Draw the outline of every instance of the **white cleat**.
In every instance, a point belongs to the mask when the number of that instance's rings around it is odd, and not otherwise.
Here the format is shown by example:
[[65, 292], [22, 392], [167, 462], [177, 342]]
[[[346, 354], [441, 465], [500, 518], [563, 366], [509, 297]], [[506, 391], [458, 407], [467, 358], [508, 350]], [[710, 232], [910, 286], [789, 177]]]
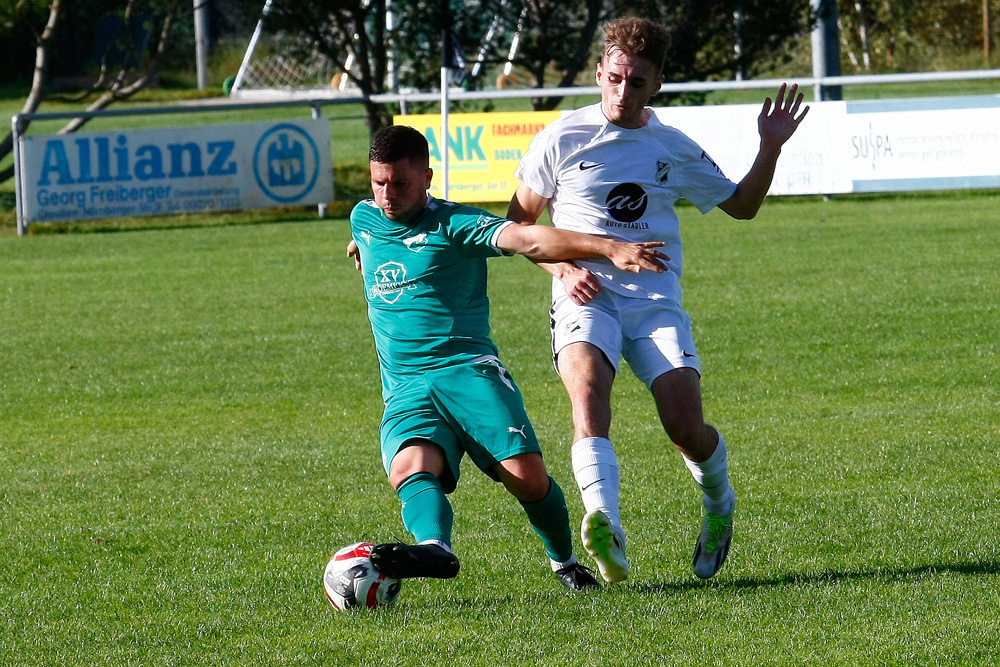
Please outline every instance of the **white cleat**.
[[601, 511], [596, 510], [586, 514], [582, 522], [581, 536], [583, 544], [588, 553], [595, 559], [601, 576], [607, 583], [615, 583], [623, 581], [629, 576], [629, 564], [625, 554], [625, 537], [623, 533], [613, 527], [607, 515]]

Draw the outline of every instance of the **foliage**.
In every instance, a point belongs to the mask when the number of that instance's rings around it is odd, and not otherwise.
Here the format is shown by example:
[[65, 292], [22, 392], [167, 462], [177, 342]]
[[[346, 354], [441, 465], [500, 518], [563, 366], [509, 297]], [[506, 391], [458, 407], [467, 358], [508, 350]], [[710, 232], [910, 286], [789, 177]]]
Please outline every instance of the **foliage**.
[[[48, 66], [49, 79], [75, 77], [94, 74], [101, 67], [101, 60], [109, 47], [120, 52], [128, 48], [124, 43], [126, 39], [144, 31], [155, 47], [158, 25], [151, 25], [149, 21], [162, 18], [173, 11], [174, 0], [141, 0], [132, 7], [132, 34], [115, 30], [114, 21], [122, 19], [127, 4], [127, 0], [96, 0], [89, 2], [78, 0], [61, 0], [60, 23], [50, 50]], [[35, 59], [35, 47], [37, 39], [49, 15], [51, 3], [45, 0], [16, 3], [10, 0], [0, 3], [0, 40], [6, 53], [5, 66], [0, 72], [0, 82], [24, 82], [30, 80]], [[187, 43], [178, 42], [170, 54], [173, 64], [180, 64], [182, 55], [187, 55]], [[191, 32], [190, 21], [179, 21], [179, 32]], [[192, 9], [186, 4], [186, 13], [189, 17]]]
[[[738, 70], [750, 75], [758, 71], [762, 63], [773, 62], [773, 54], [793, 36], [808, 29], [808, 4], [801, 0], [704, 2], [693, 0], [666, 5], [656, 2], [610, 4], [601, 0], [478, 0], [447, 5], [424, 1], [396, 2], [392, 5], [397, 27], [391, 31], [386, 28], [384, 2], [322, 0], [307, 4], [275, 2], [266, 24], [271, 32], [284, 31], [301, 37], [304, 51], [316, 46], [343, 69], [349, 53], [354, 57], [355, 69], [348, 74], [364, 94], [384, 92], [390, 50], [398, 57], [400, 85], [430, 91], [440, 86], [442, 28], [448, 21], [470, 64], [481, 55], [485, 65], [479, 78], [465, 82], [471, 88], [493, 84], [483, 79], [507, 58], [510, 41], [517, 32], [520, 44], [512, 63], [531, 87], [574, 86], [582, 74], [590, 80], [599, 52], [601, 23], [628, 10], [667, 22], [674, 37], [666, 74], [671, 81], [732, 76]], [[744, 47], [741, 56], [734, 55], [733, 11], [738, 6], [744, 8], [740, 34]], [[535, 110], [556, 108], [562, 98], [533, 99], [532, 105]], [[373, 130], [387, 122], [387, 116], [374, 107], [368, 112]], [[496, 17], [495, 21], [483, 21], [483, 17]], [[493, 27], [499, 32], [490, 39]]]
[[[363, 95], [375, 95], [386, 92], [389, 57], [389, 50], [394, 46], [386, 29], [386, 0], [317, 0], [307, 3], [274, 1], [264, 24], [267, 31], [284, 33], [298, 55], [305, 58], [314, 48], [331, 59], [340, 71], [345, 71]], [[391, 123], [391, 115], [385, 105], [369, 102], [365, 104], [366, 118], [371, 132]], [[353, 65], [348, 67], [348, 58], [353, 59]]]
[[[923, 2], [915, 0], [840, 0], [838, 8], [845, 61], [845, 72], [874, 70], [905, 71], [947, 69], [947, 64], [955, 55], [981, 49], [983, 45], [983, 3], [960, 0], [940, 0], [933, 2]], [[993, 1], [993, 12], [998, 10]]]
[[[649, 17], [666, 25], [672, 38], [663, 73], [667, 81], [731, 80], [739, 76], [754, 78], [765, 68], [774, 67], [783, 57], [793, 39], [810, 31], [809, 0], [715, 0], [709, 3], [702, 0], [681, 0], [665, 3], [648, 0], [615, 3], [620, 13], [632, 13]], [[702, 102], [705, 94], [687, 94], [680, 97], [689, 102]], [[672, 96], [665, 96], [661, 102], [669, 102]]]

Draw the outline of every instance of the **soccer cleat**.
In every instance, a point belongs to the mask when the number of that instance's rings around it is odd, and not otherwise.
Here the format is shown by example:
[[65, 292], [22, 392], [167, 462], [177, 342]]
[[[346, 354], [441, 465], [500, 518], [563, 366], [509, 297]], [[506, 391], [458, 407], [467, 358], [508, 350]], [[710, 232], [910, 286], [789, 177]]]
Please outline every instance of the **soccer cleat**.
[[602, 578], [609, 583], [617, 583], [625, 580], [629, 573], [629, 564], [625, 554], [625, 535], [614, 528], [606, 514], [599, 510], [588, 512], [584, 517], [581, 532], [582, 541], [585, 548], [595, 560]]
[[600, 589], [601, 585], [591, 573], [591, 570], [579, 563], [573, 564], [556, 570], [555, 573], [563, 585], [571, 592], [582, 591], [590, 589]]
[[435, 544], [408, 545], [401, 543], [382, 543], [371, 548], [370, 559], [375, 569], [389, 577], [398, 579], [424, 577], [446, 579], [455, 577], [459, 573], [460, 566], [458, 558], [447, 550]]
[[730, 549], [732, 534], [732, 519], [733, 509], [722, 515], [706, 512], [703, 521], [702, 529], [694, 551], [693, 560], [693, 571], [699, 578], [706, 579], [713, 577], [722, 567]]

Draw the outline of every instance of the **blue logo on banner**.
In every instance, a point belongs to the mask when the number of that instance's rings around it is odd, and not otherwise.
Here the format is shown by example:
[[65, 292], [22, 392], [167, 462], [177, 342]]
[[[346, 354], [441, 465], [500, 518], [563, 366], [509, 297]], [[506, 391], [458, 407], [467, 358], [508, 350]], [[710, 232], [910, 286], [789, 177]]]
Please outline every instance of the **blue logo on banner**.
[[265, 194], [276, 201], [284, 203], [292, 203], [302, 198], [311, 191], [318, 177], [320, 161], [317, 146], [310, 136], [298, 126], [290, 124], [281, 124], [272, 128], [261, 137], [254, 152], [254, 173], [257, 183]]

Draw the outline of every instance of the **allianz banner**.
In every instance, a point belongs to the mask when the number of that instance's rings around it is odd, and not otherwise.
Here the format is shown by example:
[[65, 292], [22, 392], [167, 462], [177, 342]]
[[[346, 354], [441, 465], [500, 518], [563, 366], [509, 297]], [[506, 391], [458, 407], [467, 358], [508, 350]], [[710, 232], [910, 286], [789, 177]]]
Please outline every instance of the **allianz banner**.
[[21, 137], [21, 194], [26, 221], [51, 221], [105, 217], [122, 217], [322, 204], [333, 199], [329, 119], [305, 119], [301, 120]]

